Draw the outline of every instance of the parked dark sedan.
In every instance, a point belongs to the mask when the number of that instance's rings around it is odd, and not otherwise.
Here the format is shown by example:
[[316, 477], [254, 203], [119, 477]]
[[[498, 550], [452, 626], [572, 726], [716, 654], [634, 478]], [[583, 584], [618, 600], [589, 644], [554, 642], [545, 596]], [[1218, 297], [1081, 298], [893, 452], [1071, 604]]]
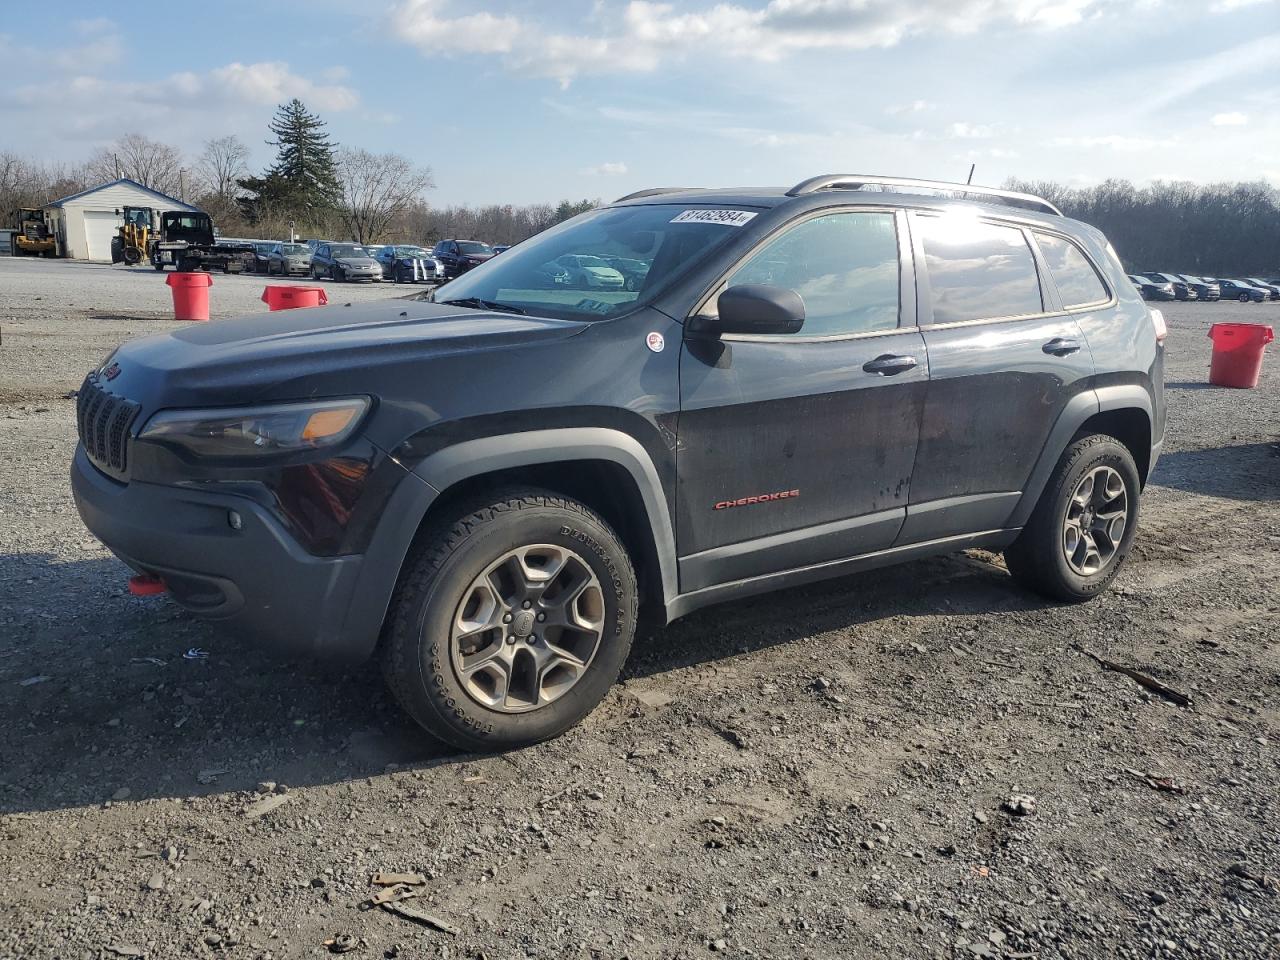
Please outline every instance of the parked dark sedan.
[[1193, 287], [1177, 275], [1166, 273], [1149, 272], [1143, 275], [1157, 282], [1168, 282], [1172, 285], [1176, 299], [1180, 301], [1187, 301], [1199, 299]]
[[374, 257], [382, 267], [383, 277], [396, 283], [413, 282], [440, 282], [443, 278], [443, 271], [439, 263], [427, 249], [413, 245], [400, 245], [388, 244], [377, 250]]
[[1175, 299], [1174, 286], [1168, 282], [1157, 282], [1149, 278], [1138, 275], [1128, 275], [1128, 278], [1138, 290], [1143, 300], [1150, 301], [1171, 301]]
[[642, 286], [650, 268], [650, 262], [638, 259], [622, 257], [605, 257], [605, 262], [623, 275], [624, 279], [624, 289], [631, 291], [639, 291]]
[[1268, 299], [1268, 292], [1239, 280], [1227, 279], [1218, 279], [1222, 298], [1237, 300], [1242, 303], [1253, 302], [1262, 302]]
[[276, 243], [268, 241], [256, 241], [252, 244], [253, 252], [246, 265], [246, 269], [258, 273], [267, 273], [270, 262], [270, 255]]
[[1272, 281], [1267, 281], [1254, 277], [1246, 277], [1242, 278], [1245, 282], [1264, 290], [1267, 291], [1271, 300], [1280, 300], [1280, 284], [1277, 284]]
[[1198, 299], [1202, 301], [1216, 301], [1220, 299], [1221, 292], [1218, 283], [1207, 278], [1185, 275], [1177, 275], [1195, 290]]

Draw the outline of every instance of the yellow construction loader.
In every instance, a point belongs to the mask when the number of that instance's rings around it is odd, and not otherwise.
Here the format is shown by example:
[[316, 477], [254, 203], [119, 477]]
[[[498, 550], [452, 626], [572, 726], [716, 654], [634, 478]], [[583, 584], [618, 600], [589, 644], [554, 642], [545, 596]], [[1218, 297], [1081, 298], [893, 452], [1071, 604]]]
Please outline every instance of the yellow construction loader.
[[56, 255], [56, 244], [55, 239], [46, 222], [41, 210], [32, 208], [20, 208], [17, 212], [17, 230], [13, 239], [13, 254], [52, 257]]
[[[123, 224], [118, 230], [118, 248], [119, 258], [129, 265], [137, 264], [149, 259], [151, 254], [150, 243], [155, 232], [155, 211], [151, 208], [125, 206], [123, 210]], [[116, 256], [117, 251], [113, 249], [113, 262], [119, 262]]]

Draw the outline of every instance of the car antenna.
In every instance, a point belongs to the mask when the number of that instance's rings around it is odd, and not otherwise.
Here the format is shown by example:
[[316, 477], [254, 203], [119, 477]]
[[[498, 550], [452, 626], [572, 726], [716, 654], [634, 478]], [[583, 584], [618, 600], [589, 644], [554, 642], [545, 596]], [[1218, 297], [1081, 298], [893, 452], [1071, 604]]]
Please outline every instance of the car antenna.
[[968, 177], [966, 181], [966, 185], [972, 185], [972, 181], [976, 166], [976, 161], [975, 163], [971, 163], [971, 165]]

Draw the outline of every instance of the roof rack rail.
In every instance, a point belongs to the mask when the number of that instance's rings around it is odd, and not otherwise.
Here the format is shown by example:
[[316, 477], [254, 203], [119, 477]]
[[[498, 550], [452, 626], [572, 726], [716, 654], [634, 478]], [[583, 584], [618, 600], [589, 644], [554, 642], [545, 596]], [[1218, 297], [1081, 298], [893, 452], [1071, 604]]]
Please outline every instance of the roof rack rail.
[[849, 174], [816, 176], [803, 181], [788, 190], [786, 195], [792, 197], [804, 196], [818, 191], [835, 189], [858, 190], [868, 186], [909, 188], [913, 190], [928, 190], [954, 195], [959, 193], [961, 200], [970, 193], [977, 198], [999, 202], [1063, 217], [1062, 211], [1048, 200], [1029, 194], [974, 185], [916, 179]]
[[651, 188], [634, 192], [621, 197], [613, 202], [616, 203], [653, 196], [682, 192], [696, 188], [680, 187], [663, 187], [659, 188]]

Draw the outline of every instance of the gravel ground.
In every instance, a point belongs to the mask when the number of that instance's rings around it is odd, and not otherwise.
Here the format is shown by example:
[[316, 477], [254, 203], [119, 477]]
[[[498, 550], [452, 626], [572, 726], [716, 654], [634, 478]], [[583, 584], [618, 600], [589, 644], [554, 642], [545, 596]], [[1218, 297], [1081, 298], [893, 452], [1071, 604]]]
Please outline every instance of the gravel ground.
[[[1136, 550], [1112, 591], [1087, 606], [1055, 606], [1017, 589], [994, 557], [978, 554], [926, 561], [701, 612], [638, 644], [621, 683], [586, 722], [555, 742], [502, 756], [452, 756], [422, 736], [391, 703], [372, 668], [343, 674], [314, 664], [282, 662], [193, 620], [162, 598], [129, 597], [123, 568], [79, 524], [65, 479], [76, 436], [69, 390], [120, 339], [166, 329], [167, 289], [152, 271], [0, 259], [0, 853], [0, 957], [292, 957], [324, 955], [326, 940], [349, 935], [356, 957], [617, 957], [938, 958], [1258, 957], [1280, 955], [1280, 635], [1280, 359], [1273, 354], [1256, 391], [1206, 387], [1209, 324], [1217, 319], [1280, 322], [1277, 305], [1169, 304], [1169, 443], [1147, 494]], [[361, 910], [377, 870], [419, 872], [426, 881], [416, 905], [455, 929], [445, 932], [381, 909]], [[215, 277], [215, 316], [256, 309], [262, 280]], [[1077, 651], [1077, 644], [1192, 697], [1183, 708]], [[389, 285], [342, 289], [336, 300], [401, 294]]]

